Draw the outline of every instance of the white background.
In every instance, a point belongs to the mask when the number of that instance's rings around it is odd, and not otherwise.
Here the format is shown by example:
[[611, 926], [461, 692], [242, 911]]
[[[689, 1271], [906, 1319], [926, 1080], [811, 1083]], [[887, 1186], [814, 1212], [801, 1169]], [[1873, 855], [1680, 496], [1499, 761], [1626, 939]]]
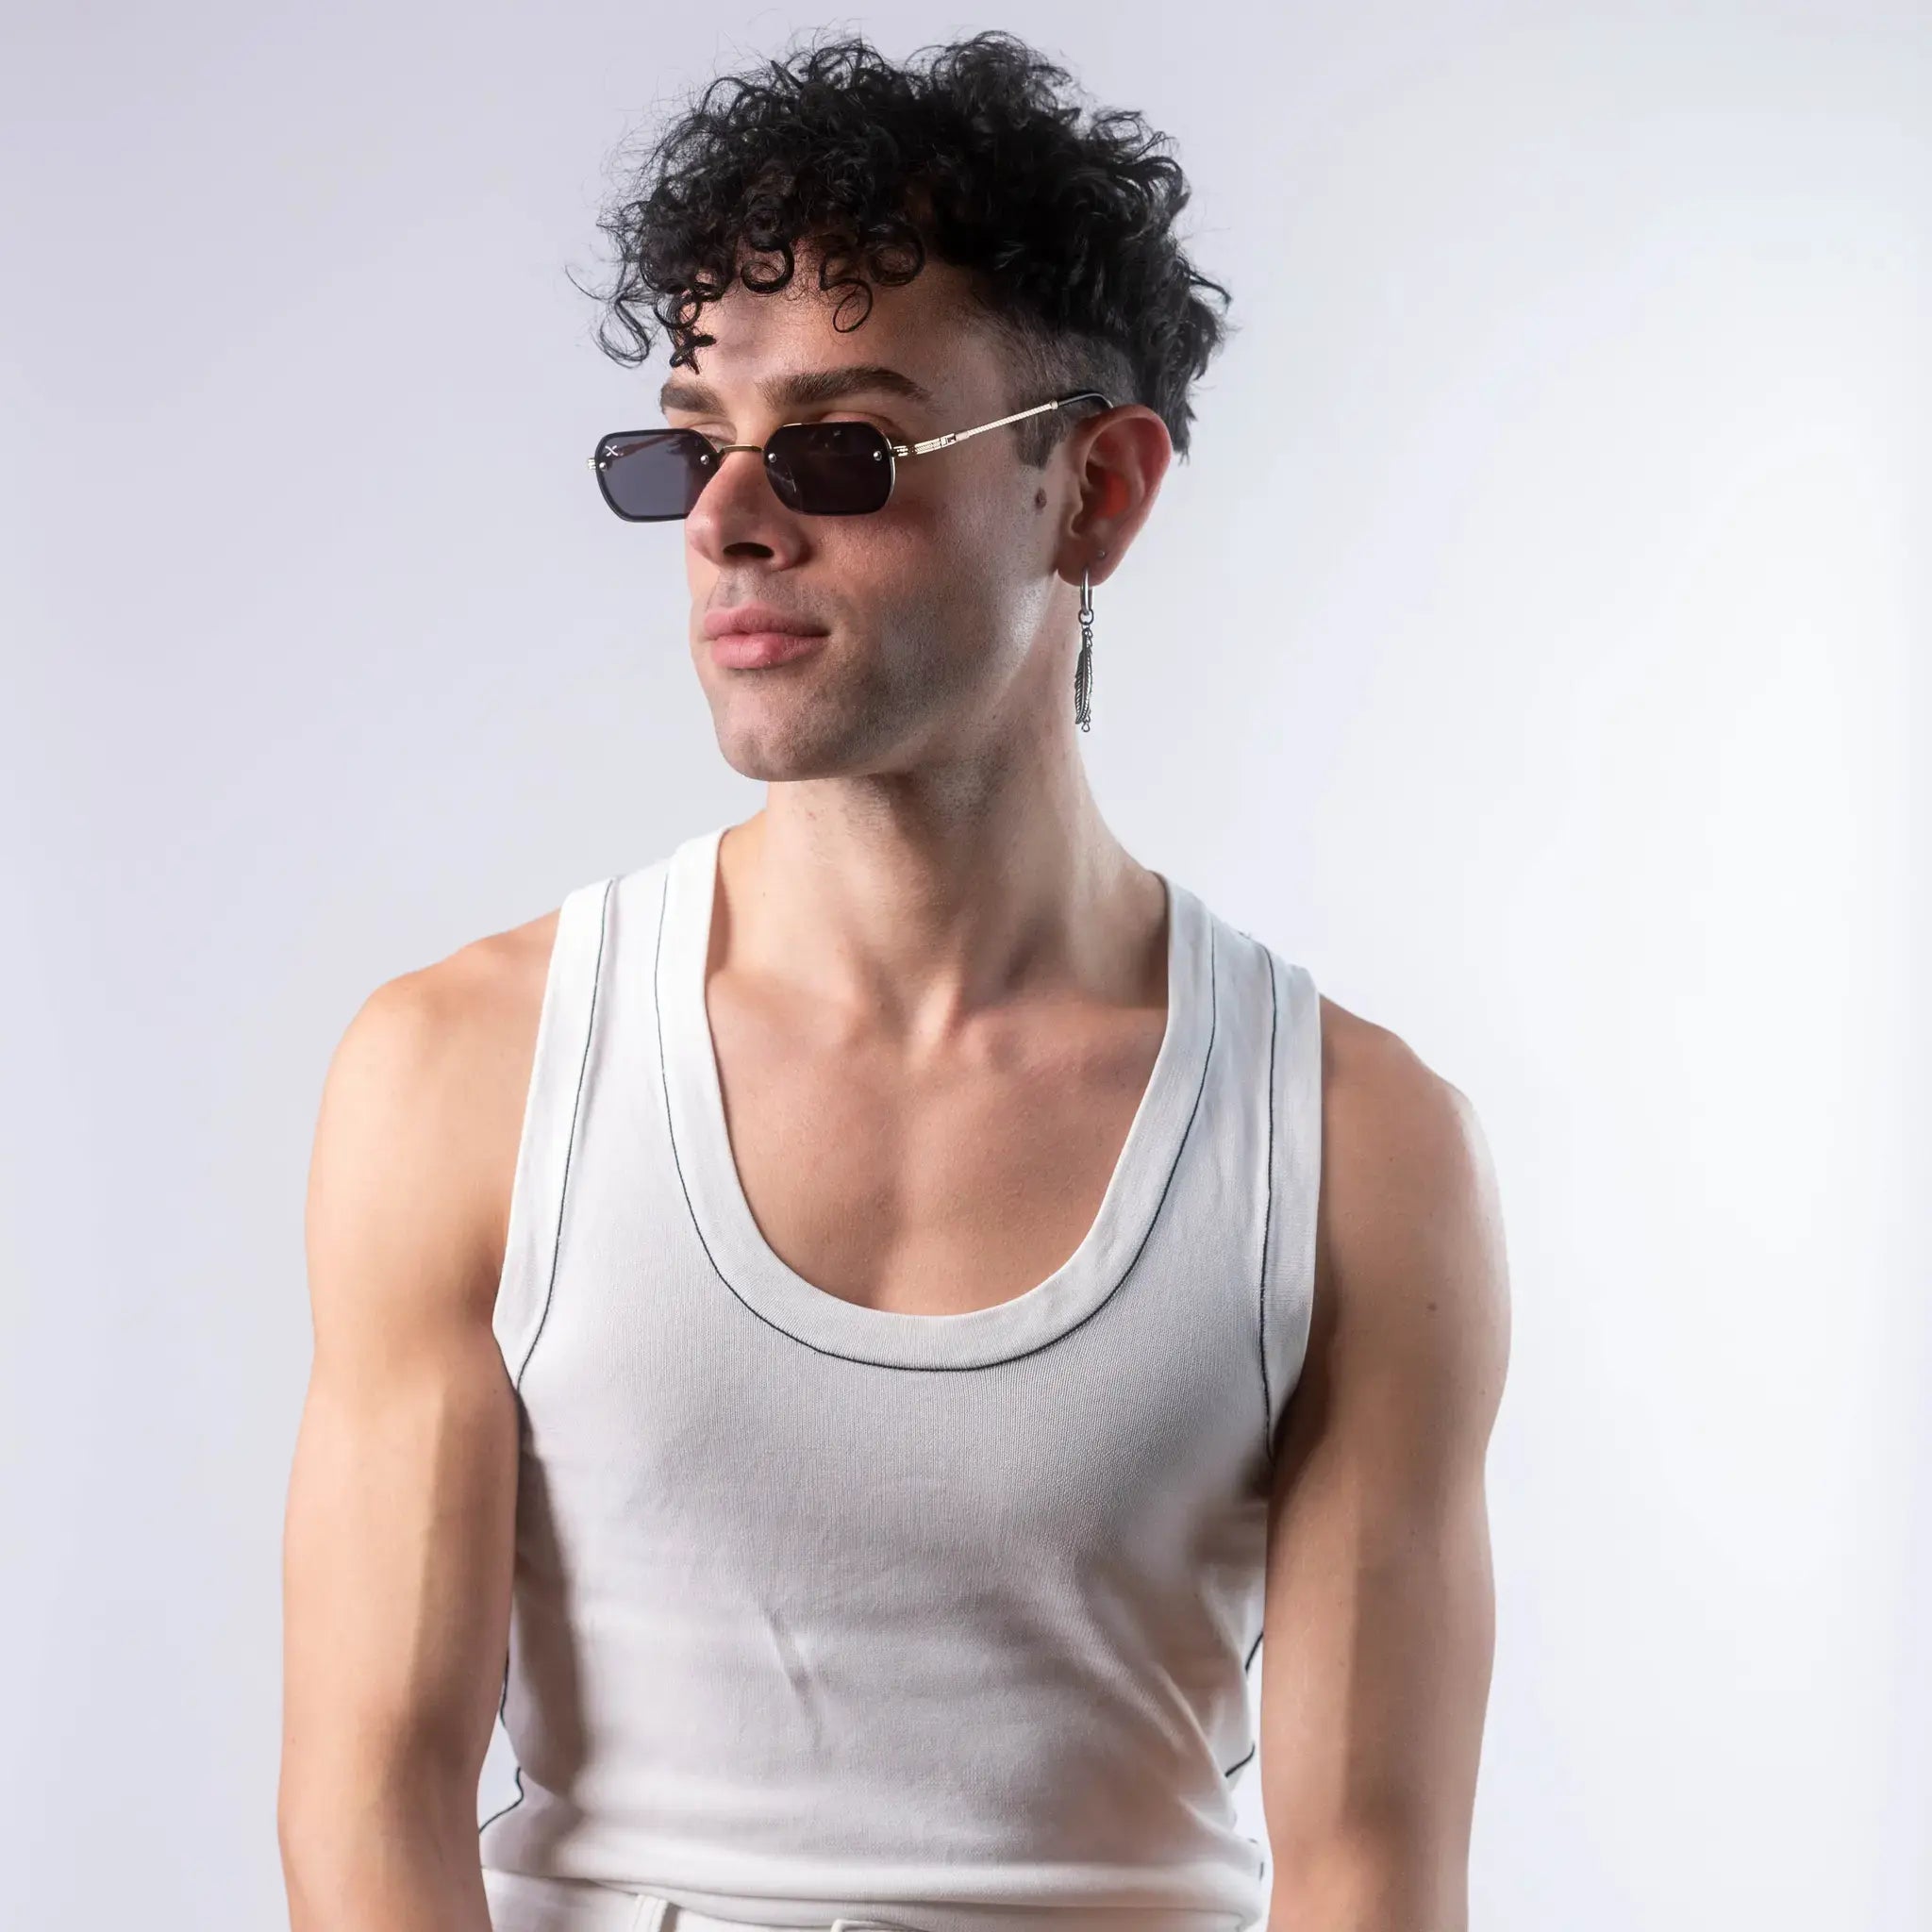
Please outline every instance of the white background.
[[[1514, 1360], [1491, 1461], [1500, 1630], [1472, 1864], [1473, 1924], [1501, 1932], [1902, 1932], [1932, 1923], [1932, 1676], [1924, 1085], [1923, 842], [1912, 844], [1909, 758], [1924, 755], [1932, 17], [1923, 6], [1449, 4], [1025, 6], [976, 21], [912, 6], [841, 17], [601, 5], [8, 9], [0, 48], [0, 699], [8, 941], [0, 955], [7, 1714], [0, 1792], [8, 1920], [46, 1930], [285, 1924], [276, 1846], [281, 1509], [310, 1349], [300, 1228], [306, 1165], [326, 1057], [372, 987], [760, 802], [719, 758], [686, 648], [680, 535], [612, 519], [582, 461], [601, 431], [648, 421], [662, 361], [626, 373], [591, 344], [600, 207], [616, 146], [714, 72], [777, 52], [798, 27], [852, 25], [891, 55], [995, 23], [1063, 59], [1100, 105], [1141, 108], [1190, 170], [1193, 258], [1234, 291], [1237, 332], [1200, 391], [1195, 448], [1097, 607], [1093, 786], [1123, 840], [1408, 1041], [1476, 1103], [1501, 1173], [1514, 1280]], [[478, 1815], [511, 1789], [500, 1737]]]

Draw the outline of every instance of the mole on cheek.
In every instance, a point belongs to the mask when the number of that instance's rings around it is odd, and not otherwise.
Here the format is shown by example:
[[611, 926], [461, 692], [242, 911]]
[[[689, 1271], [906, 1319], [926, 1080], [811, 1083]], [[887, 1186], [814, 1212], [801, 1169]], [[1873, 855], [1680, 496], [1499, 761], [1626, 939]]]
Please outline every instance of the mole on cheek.
[[1045, 508], [1047, 501], [1047, 493], [1042, 487], [1037, 490], [1035, 501], [1035, 508], [1040, 509]]

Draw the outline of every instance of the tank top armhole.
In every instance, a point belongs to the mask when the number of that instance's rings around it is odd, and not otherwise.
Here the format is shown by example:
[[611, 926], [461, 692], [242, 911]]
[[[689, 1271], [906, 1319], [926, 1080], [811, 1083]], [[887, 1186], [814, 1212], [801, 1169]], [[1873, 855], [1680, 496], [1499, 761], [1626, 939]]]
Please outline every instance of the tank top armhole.
[[1322, 1049], [1320, 998], [1308, 969], [1271, 954], [1274, 1004], [1271, 1061], [1268, 1208], [1260, 1285], [1261, 1350], [1271, 1467], [1279, 1443], [1283, 1424], [1304, 1365], [1312, 1314], [1317, 1219], [1322, 1158]]
[[512, 1184], [504, 1258], [493, 1307], [492, 1326], [510, 1381], [519, 1388], [547, 1309], [591, 1041], [612, 879], [585, 884], [567, 894], [559, 908], [542, 997]]

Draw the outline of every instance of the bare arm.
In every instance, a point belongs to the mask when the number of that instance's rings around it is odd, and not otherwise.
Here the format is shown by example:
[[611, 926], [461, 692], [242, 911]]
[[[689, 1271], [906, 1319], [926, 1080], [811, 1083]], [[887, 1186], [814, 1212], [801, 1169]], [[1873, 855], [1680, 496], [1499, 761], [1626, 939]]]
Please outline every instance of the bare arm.
[[1497, 1194], [1481, 1130], [1464, 1096], [1429, 1071], [1397, 1038], [1324, 1001], [1324, 1174], [1314, 1310], [1307, 1362], [1283, 1428], [1271, 1520], [1262, 1686], [1261, 1795], [1274, 1867], [1269, 1932], [1465, 1932], [1470, 1828], [1493, 1650], [1493, 1594], [1483, 1466], [1506, 1372], [1509, 1328], [1505, 1255]]
[[315, 1355], [292, 1466], [284, 1537], [284, 1714], [276, 1822], [293, 1932], [489, 1932], [477, 1850], [476, 1795], [506, 1659], [518, 1445], [514, 1397], [490, 1325], [523, 1091], [534, 1044], [535, 1009], [521, 1023], [507, 935], [378, 989], [345, 1031], [325, 1080], [309, 1181], [307, 1237]]

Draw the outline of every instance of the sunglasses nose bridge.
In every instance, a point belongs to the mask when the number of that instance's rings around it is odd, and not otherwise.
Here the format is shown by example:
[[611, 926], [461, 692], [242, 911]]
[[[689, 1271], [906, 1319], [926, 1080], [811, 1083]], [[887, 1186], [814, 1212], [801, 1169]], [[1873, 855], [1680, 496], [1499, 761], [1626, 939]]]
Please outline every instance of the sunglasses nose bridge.
[[746, 443], [712, 444], [713, 465], [699, 491], [700, 496], [722, 473], [722, 458], [725, 455], [739, 452], [755, 454], [760, 457], [759, 467], [773, 491], [787, 508], [795, 509], [799, 507], [788, 500], [788, 491], [780, 486], [778, 476], [774, 475], [769, 444]]

